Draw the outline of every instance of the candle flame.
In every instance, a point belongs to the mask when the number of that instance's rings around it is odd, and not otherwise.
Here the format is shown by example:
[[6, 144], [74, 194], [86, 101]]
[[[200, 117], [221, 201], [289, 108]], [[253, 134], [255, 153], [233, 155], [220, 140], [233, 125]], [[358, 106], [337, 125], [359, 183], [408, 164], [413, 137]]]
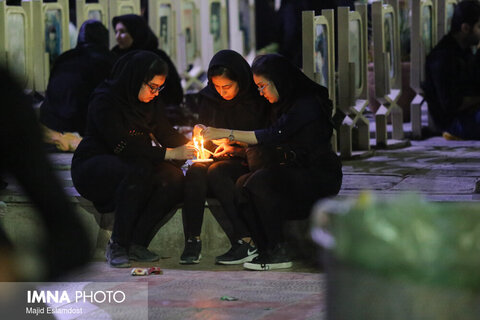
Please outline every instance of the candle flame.
[[199, 136], [199, 138], [195, 137], [193, 138], [194, 146], [197, 151], [196, 154], [196, 158], [201, 160], [206, 159], [207, 159], [206, 154], [206, 152], [204, 148], [204, 140], [202, 136]]

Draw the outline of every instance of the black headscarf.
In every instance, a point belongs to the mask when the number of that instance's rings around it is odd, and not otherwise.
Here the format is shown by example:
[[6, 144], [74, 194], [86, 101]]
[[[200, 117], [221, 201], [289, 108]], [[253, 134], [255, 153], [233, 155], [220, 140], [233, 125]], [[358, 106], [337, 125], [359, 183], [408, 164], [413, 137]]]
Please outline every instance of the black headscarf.
[[108, 35], [108, 31], [104, 25], [98, 20], [89, 19], [84, 22], [81, 27], [78, 34], [77, 41], [77, 48], [88, 46], [92, 46], [93, 45], [108, 48], [109, 40]]
[[166, 105], [179, 105], [183, 99], [183, 89], [181, 85], [181, 80], [176, 67], [166, 52], [158, 48], [158, 39], [149, 26], [144, 18], [135, 14], [126, 14], [128, 15], [117, 16], [112, 19], [113, 29], [120, 22], [124, 25], [133, 39], [132, 45], [128, 48], [121, 50], [117, 44], [111, 51], [118, 57], [119, 57], [133, 50], [145, 50], [153, 52], [159, 56], [164, 61], [168, 63], [169, 73], [165, 85], [165, 89], [160, 94]]
[[[199, 92], [214, 103], [211, 104], [215, 107], [213, 118], [214, 122], [210, 125], [235, 129], [251, 130], [260, 128], [265, 125], [257, 123], [264, 119], [267, 105], [266, 101], [259, 95], [257, 88], [253, 80], [253, 76], [249, 63], [238, 53], [231, 50], [221, 50], [214, 55], [209, 64], [209, 70], [215, 67], [220, 66], [224, 67], [230, 71], [236, 78], [239, 88], [237, 95], [232, 100], [226, 100], [218, 93], [210, 78], [207, 86]], [[254, 120], [257, 117], [262, 118]]]
[[141, 49], [144, 50], [153, 50], [158, 48], [158, 40], [157, 38], [143, 17], [135, 14], [125, 14], [127, 15], [117, 16], [112, 19], [112, 23], [114, 30], [116, 25], [120, 22], [126, 27], [133, 40], [131, 47], [127, 49], [122, 49], [118, 48], [118, 45], [114, 47], [113, 51], [121, 54], [128, 51]]
[[155, 114], [161, 106], [158, 96], [146, 104], [138, 99], [138, 95], [142, 85], [146, 81], [145, 77], [150, 67], [154, 61], [162, 61], [157, 55], [149, 51], [137, 50], [123, 55], [115, 64], [109, 77], [95, 90], [94, 95], [103, 94], [107, 95], [109, 99], [115, 102], [118, 107], [122, 109], [122, 112], [129, 123], [149, 133], [154, 125], [153, 121]]
[[332, 104], [329, 98], [327, 89], [309, 78], [296, 66], [289, 60], [283, 56], [278, 54], [265, 54], [267, 55], [258, 56], [253, 63], [252, 68], [253, 73], [257, 75], [263, 76], [268, 80], [273, 82], [279, 95], [279, 100], [272, 105], [277, 117], [286, 112], [292, 107], [294, 101], [299, 97], [314, 96], [322, 102], [321, 105], [325, 114], [331, 116], [332, 112]]

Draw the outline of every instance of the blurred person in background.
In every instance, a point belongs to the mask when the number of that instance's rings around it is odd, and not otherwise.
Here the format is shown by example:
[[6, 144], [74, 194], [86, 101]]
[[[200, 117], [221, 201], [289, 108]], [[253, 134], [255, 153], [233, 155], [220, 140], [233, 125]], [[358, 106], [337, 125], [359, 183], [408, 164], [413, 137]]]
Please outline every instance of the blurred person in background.
[[429, 112], [436, 128], [446, 140], [457, 140], [461, 139], [480, 140], [480, 112], [479, 69], [480, 63], [478, 49], [480, 38], [480, 3], [476, 0], [466, 0], [456, 4], [451, 23], [451, 28], [448, 34], [444, 36], [432, 50], [426, 58], [425, 67], [425, 80], [422, 85]]
[[42, 222], [41, 227], [44, 231], [45, 238], [36, 240], [41, 244], [28, 252], [16, 249], [9, 239], [5, 230], [0, 227], [0, 282], [15, 281], [51, 281], [63, 276], [70, 271], [83, 265], [88, 261], [92, 253], [92, 246], [87, 237], [86, 231], [71, 203], [67, 197], [61, 184], [57, 178], [44, 150], [42, 140], [42, 132], [30, 100], [23, 92], [17, 81], [7, 70], [0, 66], [0, 111], [2, 115], [0, 119], [0, 175], [8, 175], [14, 178], [35, 206]]
[[40, 106], [40, 121], [43, 126], [45, 134], [45, 142], [55, 146], [57, 150], [74, 152], [85, 132], [89, 99], [96, 86], [107, 77], [113, 64], [113, 56], [108, 49], [108, 31], [101, 22], [94, 20], [87, 20], [82, 25], [79, 31], [76, 47], [63, 53], [57, 58], [51, 71], [44, 101]]

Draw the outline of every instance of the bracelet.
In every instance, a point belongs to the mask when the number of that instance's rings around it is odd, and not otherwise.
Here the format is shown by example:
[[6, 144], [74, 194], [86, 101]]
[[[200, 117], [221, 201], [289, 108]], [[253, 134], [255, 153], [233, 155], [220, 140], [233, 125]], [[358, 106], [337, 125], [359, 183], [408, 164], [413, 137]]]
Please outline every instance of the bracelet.
[[229, 134], [228, 139], [230, 142], [235, 140], [235, 138], [233, 134], [233, 128], [230, 132], [230, 136]]

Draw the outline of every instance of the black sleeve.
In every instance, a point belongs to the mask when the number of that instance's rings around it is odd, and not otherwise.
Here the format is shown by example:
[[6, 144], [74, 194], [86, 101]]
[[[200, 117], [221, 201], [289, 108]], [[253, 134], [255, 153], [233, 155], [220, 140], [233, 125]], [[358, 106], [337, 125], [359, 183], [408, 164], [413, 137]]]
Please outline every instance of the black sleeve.
[[[294, 102], [293, 106], [276, 121], [275, 121], [273, 125], [267, 128], [254, 131], [257, 139], [259, 143], [266, 143], [273, 144], [282, 143], [301, 129], [308, 124], [316, 120], [323, 115], [321, 107], [316, 99], [312, 97], [313, 98], [308, 98], [300, 99]], [[322, 140], [329, 137], [318, 137], [318, 139]], [[326, 130], [325, 134], [330, 134]]]
[[102, 98], [98, 98], [91, 102], [89, 111], [91, 115], [95, 127], [104, 142], [110, 151], [122, 157], [142, 156], [154, 160], [164, 160], [166, 148], [153, 146], [148, 132], [144, 132], [135, 128], [130, 125], [126, 124], [123, 116], [119, 109], [114, 106], [108, 99]]
[[186, 144], [189, 140], [185, 136], [181, 134], [172, 126], [163, 112], [159, 110], [156, 116], [156, 125], [154, 130], [154, 134], [156, 138], [161, 144], [161, 145], [165, 147], [174, 148]]

